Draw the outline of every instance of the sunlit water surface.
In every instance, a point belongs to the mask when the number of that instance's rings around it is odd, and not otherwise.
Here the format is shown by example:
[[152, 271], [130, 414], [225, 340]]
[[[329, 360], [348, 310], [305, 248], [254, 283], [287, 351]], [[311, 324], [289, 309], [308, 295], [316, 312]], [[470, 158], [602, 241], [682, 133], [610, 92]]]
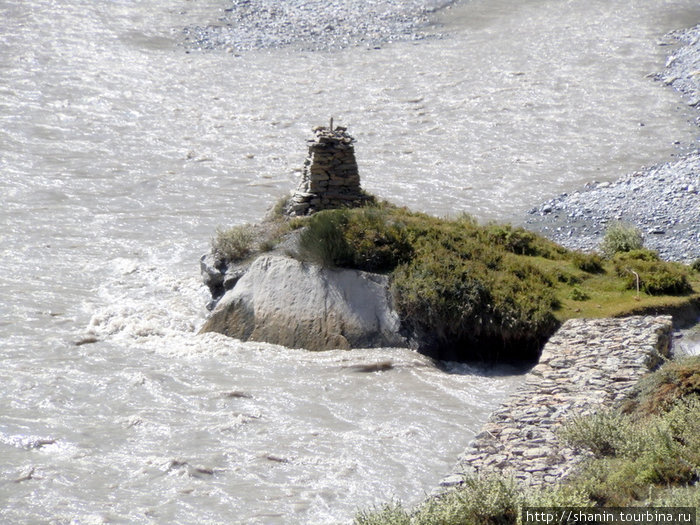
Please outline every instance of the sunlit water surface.
[[[187, 53], [177, 43], [184, 26], [215, 21], [227, 3], [221, 1], [3, 0], [0, 4], [0, 506], [2, 523], [336, 523], [350, 520], [356, 510], [395, 497], [414, 504], [433, 489], [489, 414], [520, 381], [519, 377], [454, 365], [447, 374], [414, 352], [392, 349], [315, 354], [196, 333], [204, 318], [207, 295], [198, 278], [198, 261], [216, 227], [258, 220], [274, 200], [294, 187], [310, 128], [333, 116], [353, 133], [365, 189], [395, 202], [438, 215], [470, 212], [482, 220], [513, 220], [541, 200], [594, 179], [606, 180], [668, 157], [696, 139], [690, 112], [670, 89], [646, 77], [662, 68], [670, 48], [657, 45], [665, 31], [698, 23], [700, 9], [693, 0], [642, 1], [472, 0], [446, 12], [442, 39], [324, 53], [273, 50], [232, 55], [225, 52]], [[352, 365], [390, 360], [395, 368], [381, 373], [359, 374]], [[89, 335], [99, 342], [79, 345]]]

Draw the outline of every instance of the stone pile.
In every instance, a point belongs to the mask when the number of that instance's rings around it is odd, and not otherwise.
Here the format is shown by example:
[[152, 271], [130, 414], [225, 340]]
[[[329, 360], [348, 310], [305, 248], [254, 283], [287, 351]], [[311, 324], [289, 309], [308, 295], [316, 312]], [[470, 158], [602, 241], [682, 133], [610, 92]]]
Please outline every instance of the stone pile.
[[669, 316], [638, 316], [618, 319], [574, 319], [567, 321], [545, 346], [539, 362], [527, 375], [524, 385], [491, 415], [487, 423], [460, 458], [454, 473], [441, 482], [439, 492], [461, 484], [467, 474], [495, 472], [513, 476], [525, 485], [538, 486], [558, 481], [572, 472], [587, 453], [567, 446], [558, 438], [558, 430], [567, 422], [574, 418], [614, 407], [629, 394], [638, 379], [657, 366], [669, 354], [672, 323]]
[[367, 198], [360, 186], [360, 179], [354, 152], [354, 139], [349, 135], [344, 127], [334, 127], [314, 127], [314, 137], [308, 141], [309, 149], [298, 187], [287, 205], [286, 212], [288, 216], [299, 216], [308, 215], [321, 210], [338, 208], [360, 206]]

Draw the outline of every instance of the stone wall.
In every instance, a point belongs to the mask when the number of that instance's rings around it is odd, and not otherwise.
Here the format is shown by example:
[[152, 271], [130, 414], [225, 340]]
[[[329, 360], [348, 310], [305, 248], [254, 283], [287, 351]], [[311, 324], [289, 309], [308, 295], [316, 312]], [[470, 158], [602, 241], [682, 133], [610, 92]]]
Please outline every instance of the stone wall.
[[526, 376], [524, 385], [491, 415], [487, 423], [462, 455], [453, 474], [442, 481], [440, 491], [459, 485], [465, 475], [490, 471], [511, 474], [524, 484], [535, 486], [554, 482], [566, 476], [586, 457], [585, 453], [565, 446], [558, 438], [557, 431], [565, 423], [575, 417], [612, 407], [622, 400], [641, 377], [659, 365], [670, 350], [672, 321], [670, 316], [637, 316], [617, 319], [575, 319], [567, 321], [545, 346], [538, 364]]
[[354, 140], [343, 127], [318, 127], [314, 130], [314, 137], [308, 141], [309, 149], [298, 186], [287, 206], [286, 213], [291, 216], [302, 216], [326, 209], [359, 206], [366, 198], [360, 187], [360, 179], [354, 152]]

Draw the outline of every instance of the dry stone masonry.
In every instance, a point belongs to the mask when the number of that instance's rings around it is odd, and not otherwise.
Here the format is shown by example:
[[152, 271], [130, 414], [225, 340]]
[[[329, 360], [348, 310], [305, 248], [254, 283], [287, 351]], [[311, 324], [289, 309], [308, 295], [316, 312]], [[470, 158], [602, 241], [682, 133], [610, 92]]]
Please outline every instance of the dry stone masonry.
[[524, 385], [491, 415], [487, 423], [460, 458], [455, 472], [440, 484], [441, 492], [462, 482], [465, 475], [492, 471], [511, 474], [525, 485], [537, 486], [554, 482], [568, 475], [585, 456], [584, 452], [567, 447], [558, 438], [558, 428], [573, 418], [613, 407], [622, 400], [641, 377], [657, 366], [669, 354], [672, 324], [670, 316], [637, 316], [617, 319], [575, 319], [567, 321], [545, 346], [538, 364], [527, 374]]
[[354, 152], [354, 139], [347, 133], [346, 128], [338, 126], [333, 129], [332, 120], [330, 127], [314, 127], [314, 137], [308, 141], [309, 151], [303, 169], [300, 182], [287, 207], [286, 213], [291, 216], [299, 216], [308, 215], [320, 210], [359, 206], [367, 199], [360, 186], [360, 179]]

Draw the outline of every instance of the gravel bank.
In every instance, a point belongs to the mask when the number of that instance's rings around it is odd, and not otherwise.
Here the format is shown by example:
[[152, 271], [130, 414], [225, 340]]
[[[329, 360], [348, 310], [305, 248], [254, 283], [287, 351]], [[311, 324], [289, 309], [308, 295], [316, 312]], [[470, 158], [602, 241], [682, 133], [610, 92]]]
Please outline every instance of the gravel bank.
[[[645, 169], [628, 175], [612, 183], [589, 183], [582, 189], [569, 194], [563, 194], [531, 210], [528, 217], [523, 221], [526, 228], [537, 231], [569, 248], [590, 251], [597, 248], [609, 223], [616, 221], [635, 225], [645, 234], [645, 246], [658, 251], [664, 259], [687, 262], [700, 258], [700, 151], [696, 142], [694, 151], [688, 152], [677, 160]], [[684, 44], [668, 58], [665, 71], [655, 78], [672, 86], [680, 92], [686, 103], [700, 109], [700, 24], [692, 29], [674, 32], [666, 37]], [[695, 120], [700, 126], [700, 116]]]
[[236, 52], [248, 50], [292, 46], [307, 50], [322, 50], [339, 49], [356, 45], [375, 46], [398, 40], [417, 40], [427, 37], [426, 29], [434, 12], [451, 4], [455, 0], [285, 0], [232, 0], [230, 8], [226, 8], [216, 24], [205, 26], [191, 26], [184, 29], [185, 46], [191, 49], [220, 49]]

